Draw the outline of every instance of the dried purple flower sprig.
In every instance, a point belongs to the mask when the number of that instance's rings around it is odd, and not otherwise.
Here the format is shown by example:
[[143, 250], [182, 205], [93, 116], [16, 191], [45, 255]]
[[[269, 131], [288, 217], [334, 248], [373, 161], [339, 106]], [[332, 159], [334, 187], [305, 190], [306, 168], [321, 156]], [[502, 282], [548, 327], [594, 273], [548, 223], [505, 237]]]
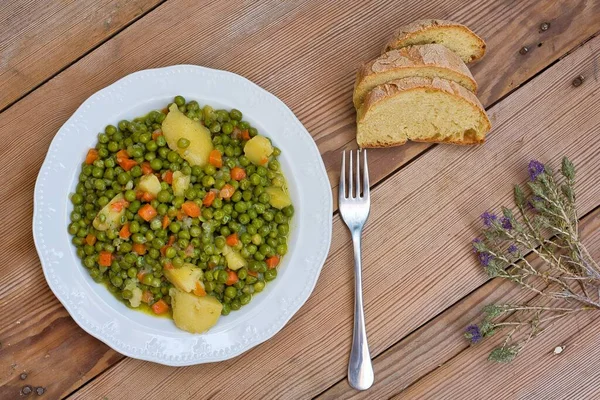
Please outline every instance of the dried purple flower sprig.
[[[552, 170], [535, 160], [530, 162], [528, 168], [530, 179], [528, 186], [531, 192], [528, 197], [519, 185], [514, 187], [514, 198], [520, 218], [516, 217], [511, 209], [503, 208], [501, 217], [486, 211], [481, 217], [484, 225], [483, 238], [473, 240], [473, 248], [480, 262], [490, 277], [508, 279], [553, 302], [551, 306], [492, 304], [483, 309], [484, 318], [480, 324], [468, 326], [464, 336], [474, 344], [502, 329], [508, 331], [502, 344], [491, 351], [488, 359], [500, 362], [508, 362], [514, 359], [530, 340], [544, 330], [551, 322], [577, 312], [600, 309], [600, 269], [580, 240], [574, 188], [575, 184], [575, 167], [565, 156], [562, 161], [561, 173], [563, 177], [559, 183]], [[525, 256], [531, 252], [544, 262], [532, 264]], [[554, 306], [557, 301], [565, 305]]]

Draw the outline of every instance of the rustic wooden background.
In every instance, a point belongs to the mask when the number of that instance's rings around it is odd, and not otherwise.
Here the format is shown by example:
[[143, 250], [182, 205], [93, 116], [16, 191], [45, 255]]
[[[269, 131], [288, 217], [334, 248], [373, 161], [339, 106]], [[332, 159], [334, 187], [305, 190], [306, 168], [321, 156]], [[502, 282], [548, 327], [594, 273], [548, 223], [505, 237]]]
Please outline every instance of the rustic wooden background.
[[[493, 342], [470, 348], [461, 335], [466, 325], [477, 319], [482, 305], [502, 299], [539, 300], [511, 284], [487, 279], [470, 251], [470, 242], [480, 227], [478, 216], [484, 211], [510, 204], [512, 184], [527, 181], [525, 166], [532, 157], [556, 166], [565, 154], [578, 166], [578, 203], [584, 240], [596, 258], [600, 258], [600, 36], [600, 0], [425, 1], [263, 1], [217, 2], [186, 0], [4, 0], [0, 9], [0, 174], [5, 177], [0, 189], [0, 400], [20, 398], [23, 386], [42, 387], [46, 398], [98, 399], [240, 398], [420, 398], [598, 398], [600, 394], [600, 312], [557, 322], [550, 333], [539, 336], [511, 366], [492, 364], [485, 360]], [[62, 124], [90, 94], [139, 69], [186, 63], [229, 70], [247, 77], [285, 101], [314, 137], [324, 158], [334, 192], [338, 177], [340, 150], [356, 147], [351, 91], [357, 64], [378, 54], [388, 35], [399, 25], [421, 18], [452, 19], [468, 25], [488, 42], [488, 55], [472, 68], [494, 128], [485, 146], [469, 148], [410, 143], [403, 147], [370, 152], [373, 203], [364, 244], [364, 281], [367, 327], [377, 380], [371, 390], [359, 393], [352, 390], [345, 379], [351, 337], [353, 285], [351, 241], [336, 211], [333, 216], [334, 240], [318, 284], [310, 299], [279, 334], [240, 357], [220, 363], [175, 369], [124, 357], [79, 329], [47, 287], [32, 240], [31, 225], [34, 181], [51, 139]], [[579, 75], [585, 79], [579, 87], [571, 84]], [[559, 344], [566, 349], [558, 356], [552, 352]]]

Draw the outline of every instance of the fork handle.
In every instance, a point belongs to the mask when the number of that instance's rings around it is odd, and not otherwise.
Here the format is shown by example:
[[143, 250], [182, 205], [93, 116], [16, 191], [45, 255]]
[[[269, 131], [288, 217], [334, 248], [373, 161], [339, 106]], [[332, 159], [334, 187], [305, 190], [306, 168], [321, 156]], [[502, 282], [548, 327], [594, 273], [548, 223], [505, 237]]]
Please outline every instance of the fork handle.
[[354, 249], [355, 271], [355, 291], [354, 314], [353, 339], [348, 368], [348, 380], [350, 385], [357, 390], [366, 390], [372, 386], [374, 379], [374, 374], [367, 341], [363, 303], [362, 290], [361, 244], [361, 229], [356, 229], [352, 231], [352, 237]]

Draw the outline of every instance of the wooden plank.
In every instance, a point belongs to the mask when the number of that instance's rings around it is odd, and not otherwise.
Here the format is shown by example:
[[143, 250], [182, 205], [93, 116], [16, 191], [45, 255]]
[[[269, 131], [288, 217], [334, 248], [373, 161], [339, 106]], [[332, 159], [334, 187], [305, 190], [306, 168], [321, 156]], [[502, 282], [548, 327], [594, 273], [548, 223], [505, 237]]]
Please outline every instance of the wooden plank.
[[[600, 106], [593, 97], [600, 85], [592, 79], [576, 89], [569, 83], [575, 72], [592, 73], [600, 44], [599, 37], [561, 61], [492, 109], [491, 113], [497, 121], [495, 132], [485, 146], [473, 148], [437, 146], [373, 189], [371, 214], [364, 238], [364, 282], [367, 326], [373, 355], [377, 355], [485, 282], [486, 278], [471, 251], [470, 242], [480, 229], [479, 214], [502, 204], [510, 204], [513, 184], [527, 179], [526, 165], [531, 157], [539, 157], [543, 162], [556, 164], [565, 153], [579, 166], [579, 211], [585, 213], [600, 205], [600, 169], [600, 145], [597, 141]], [[142, 398], [185, 397], [303, 398], [314, 396], [345, 376], [350, 342], [352, 314], [352, 297], [351, 246], [348, 233], [336, 215], [331, 252], [315, 291], [307, 303], [282, 331], [265, 345], [260, 346], [235, 359], [221, 363], [177, 369], [126, 359], [78, 391], [72, 398], [94, 398], [104, 395], [110, 398], [124, 398], [119, 386], [126, 381]], [[220, 377], [235, 376], [236, 385], [221, 385]]]
[[[294, 110], [318, 142], [327, 164], [333, 181], [337, 180], [338, 149], [346, 147], [353, 133], [353, 115], [350, 92], [357, 62], [376, 54], [384, 40], [397, 25], [425, 16], [456, 19], [466, 23], [486, 38], [491, 49], [487, 57], [510, 61], [501, 75], [494, 64], [479, 64], [477, 75], [487, 104], [527, 79], [598, 29], [596, 3], [583, 1], [542, 4], [534, 1], [491, 4], [483, 0], [428, 3], [415, 0], [404, 2], [402, 8], [384, 0], [374, 1], [367, 6], [359, 2], [259, 2], [238, 4], [227, 2], [201, 4], [187, 0], [170, 0], [0, 115], [0, 137], [5, 145], [0, 148], [0, 169], [6, 178], [0, 190], [0, 199], [7, 221], [0, 228], [0, 234], [5, 239], [0, 248], [0, 295], [5, 317], [0, 322], [0, 338], [5, 344], [0, 353], [7, 362], [0, 365], [0, 385], [8, 386], [12, 396], [22, 383], [10, 365], [31, 370], [30, 378], [48, 387], [51, 398], [65, 395], [120, 357], [102, 344], [87, 336], [69, 319], [45, 318], [58, 315], [62, 307], [43, 283], [28, 227], [19, 222], [31, 219], [31, 195], [36, 175], [52, 136], [79, 104], [92, 93], [126, 74], [140, 69], [178, 63], [193, 63], [230, 70], [248, 77], [280, 97]], [[372, 152], [373, 183], [392, 171], [425, 147], [407, 146], [401, 148]], [[342, 260], [344, 276], [323, 275], [322, 281], [332, 285], [345, 285], [342, 300], [350, 297], [350, 255], [344, 247]], [[513, 40], [524, 38], [543, 38], [545, 45], [524, 57], [515, 57], [519, 45]], [[550, 18], [554, 28], [542, 34], [537, 32], [536, 24]], [[57, 332], [57, 337], [69, 337], [72, 342], [66, 348], [46, 333]], [[297, 319], [318, 305], [325, 293], [302, 309]], [[88, 358], [71, 358], [72, 349], [80, 349]], [[389, 156], [387, 166], [377, 161], [379, 153]], [[505, 88], [485, 93], [489, 85]], [[348, 335], [347, 321], [342, 321], [340, 328]], [[346, 232], [337, 221], [335, 231]], [[323, 383], [314, 390], [323, 391], [328, 383]], [[349, 302], [343, 312], [350, 316]], [[176, 39], [164, 32], [177, 32]], [[34, 345], [28, 346], [33, 337], [38, 338]], [[568, 4], [569, 11], [558, 12]], [[36, 292], [34, 300], [28, 295]]]
[[[440, 335], [448, 335], [453, 348], [463, 347], [455, 354], [439, 354], [427, 351], [417, 357], [432, 371], [414, 383], [395, 376], [405, 384], [413, 384], [404, 390], [392, 376], [386, 376], [387, 386], [384, 390], [387, 398], [396, 393], [395, 399], [425, 399], [446, 396], [453, 398], [504, 398], [535, 399], [560, 398], [597, 398], [599, 391], [597, 380], [600, 376], [597, 365], [600, 354], [597, 344], [597, 333], [600, 326], [600, 315], [596, 312], [575, 315], [555, 323], [544, 333], [530, 342], [521, 355], [508, 365], [493, 363], [486, 360], [489, 351], [499, 343], [500, 337], [473, 347], [467, 346], [464, 339], [459, 343], [461, 334], [467, 324], [473, 322], [458, 314], [455, 306], [443, 313], [459, 318], [463, 324], [462, 330], [454, 322], [443, 331], [429, 323], [421, 331], [429, 337], [435, 330]], [[600, 209], [586, 219], [582, 227], [584, 239], [594, 258], [600, 258]], [[492, 292], [497, 284], [490, 282], [465, 299], [464, 306], [471, 308], [470, 312], [482, 308], [481, 297], [488, 297], [485, 303], [496, 300], [499, 295]], [[403, 364], [398, 349], [394, 348], [384, 354], [388, 363], [394, 360]], [[519, 289], [512, 285], [512, 289], [502, 293], [514, 300], [510, 293], [517, 294]], [[554, 355], [554, 349], [561, 345], [564, 349], [560, 355]], [[352, 392], [344, 391], [336, 394], [344, 397]], [[374, 393], [381, 394], [379, 386]]]
[[5, 0], [0, 9], [0, 91], [0, 111], [95, 47], [164, 0], [76, 0], [54, 1], [16, 0]]
[[[320, 399], [335, 399], [388, 398], [395, 394], [405, 395], [402, 391], [414, 383], [421, 385], [420, 379], [429, 379], [427, 375], [470, 347], [463, 335], [465, 327], [479, 319], [483, 305], [494, 303], [527, 303], [536, 297], [534, 293], [522, 290], [517, 284], [503, 280], [495, 279], [490, 281], [381, 354], [374, 361], [374, 368], [377, 380], [369, 391], [359, 392], [352, 389], [344, 379], [318, 397]], [[594, 257], [600, 258], [600, 209], [596, 209], [593, 213], [584, 218], [580, 225], [581, 235], [588, 248], [592, 249]], [[536, 267], [542, 264], [539, 258], [531, 256], [527, 259]], [[528, 351], [521, 355], [529, 362]], [[542, 374], [536, 375], [536, 379], [543, 379]], [[564, 381], [556, 379], [563, 385]], [[471, 357], [480, 357], [472, 354]], [[533, 367], [532, 372], [537, 373]]]

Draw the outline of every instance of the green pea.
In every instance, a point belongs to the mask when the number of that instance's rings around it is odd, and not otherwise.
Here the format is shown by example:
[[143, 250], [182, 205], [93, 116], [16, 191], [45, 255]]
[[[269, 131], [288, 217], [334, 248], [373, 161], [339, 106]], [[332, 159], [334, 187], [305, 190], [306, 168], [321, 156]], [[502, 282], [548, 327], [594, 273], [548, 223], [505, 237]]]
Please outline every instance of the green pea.
[[223, 304], [221, 314], [224, 316], [226, 316], [230, 314], [231, 309], [229, 304]]
[[237, 293], [237, 292], [236, 288], [230, 286], [225, 289], [225, 296], [226, 296], [232, 299], [236, 297]]
[[264, 291], [265, 283], [261, 281], [259, 281], [254, 284], [254, 291], [257, 293], [262, 292], [263, 289]]
[[221, 126], [219, 122], [213, 122], [210, 126], [210, 128], [209, 128], [212, 133], [217, 133], [221, 130]]
[[154, 158], [150, 163], [151, 168], [155, 171], [158, 171], [162, 169], [163, 166], [163, 162], [158, 158]]
[[144, 235], [140, 233], [134, 233], [136, 234], [132, 234], [132, 240], [133, 242], [138, 244], [142, 244], [146, 242], [146, 239]]
[[[156, 145], [161, 148], [159, 151], [166, 146], [166, 138], [163, 136], [165, 135], [159, 135], [155, 140]], [[163, 156], [162, 156], [163, 158], [165, 157]], [[152, 151], [154, 151], [153, 149]], [[165, 150], [166, 152], [166, 149]]]
[[228, 134], [228, 135], [232, 133], [233, 131], [233, 126], [231, 123], [227, 122], [226, 122], [222, 125], [221, 129], [224, 134]]
[[143, 174], [140, 166], [139, 165], [135, 165], [130, 171], [131, 176], [135, 178], [138, 177], [142, 176], [142, 174]]
[[241, 308], [241, 304], [240, 304], [239, 300], [235, 299], [231, 301], [230, 306], [232, 310], [239, 310]]
[[227, 281], [228, 277], [228, 273], [226, 271], [222, 270], [220, 270], [219, 272], [218, 270], [218, 275], [216, 279], [218, 283], [223, 283], [223, 284]]
[[190, 142], [188, 139], [184, 138], [180, 138], [177, 142], [177, 146], [180, 148], [184, 149], [190, 146]]
[[229, 113], [229, 117], [233, 120], [240, 121], [242, 118], [242, 112], [236, 109], [232, 109]]
[[174, 233], [178, 233], [179, 232], [181, 228], [181, 224], [178, 222], [172, 222], [169, 226], [170, 231]]
[[151, 286], [153, 281], [153, 277], [152, 274], [145, 274], [142, 279], [142, 283], [145, 285]]
[[243, 213], [238, 216], [238, 220], [241, 224], [245, 225], [249, 223], [250, 223], [250, 218], [247, 213]]
[[276, 250], [277, 254], [282, 255], [282, 256], [286, 254], [288, 250], [286, 244], [279, 244], [276, 248]]
[[166, 190], [162, 190], [158, 193], [157, 198], [157, 200], [162, 203], [166, 203], [170, 201], [171, 199], [171, 194]]
[[131, 233], [136, 233], [140, 231], [140, 226], [139, 222], [134, 220], [130, 224], [129, 229]]
[[289, 225], [286, 223], [278, 225], [278, 231], [280, 235], [285, 236], [289, 233]]
[[162, 222], [159, 220], [161, 219], [155, 219], [151, 221], [150, 226], [152, 230], [156, 230], [161, 228], [162, 226]]
[[191, 237], [189, 231], [185, 230], [178, 232], [178, 238], [181, 239], [185, 239], [189, 240]]
[[239, 301], [241, 305], [246, 305], [250, 302], [251, 298], [251, 295], [249, 294], [242, 294], [244, 295], [240, 296]]
[[115, 276], [111, 279], [111, 283], [116, 287], [121, 287], [123, 284], [123, 279], [119, 276]]
[[201, 228], [197, 226], [191, 226], [189, 230], [190, 235], [195, 238], [199, 237], [201, 234]]
[[251, 184], [255, 186], [259, 185], [260, 183], [260, 175], [256, 174], [258, 173], [253, 173], [249, 178]]
[[184, 97], [177, 95], [174, 99], [174, 103], [179, 107], [180, 107], [184, 106], [186, 102]]
[[292, 217], [294, 213], [294, 207], [291, 205], [282, 209], [283, 214], [287, 217]]
[[184, 259], [180, 257], [175, 257], [172, 259], [172, 263], [174, 267], [178, 268], [182, 267], [184, 263]]
[[202, 217], [208, 220], [212, 219], [213, 217], [213, 212], [208, 208], [204, 208], [202, 211]]
[[179, 161], [180, 157], [178, 153], [174, 151], [170, 151], [167, 156], [167, 160], [171, 163], [175, 163]]

